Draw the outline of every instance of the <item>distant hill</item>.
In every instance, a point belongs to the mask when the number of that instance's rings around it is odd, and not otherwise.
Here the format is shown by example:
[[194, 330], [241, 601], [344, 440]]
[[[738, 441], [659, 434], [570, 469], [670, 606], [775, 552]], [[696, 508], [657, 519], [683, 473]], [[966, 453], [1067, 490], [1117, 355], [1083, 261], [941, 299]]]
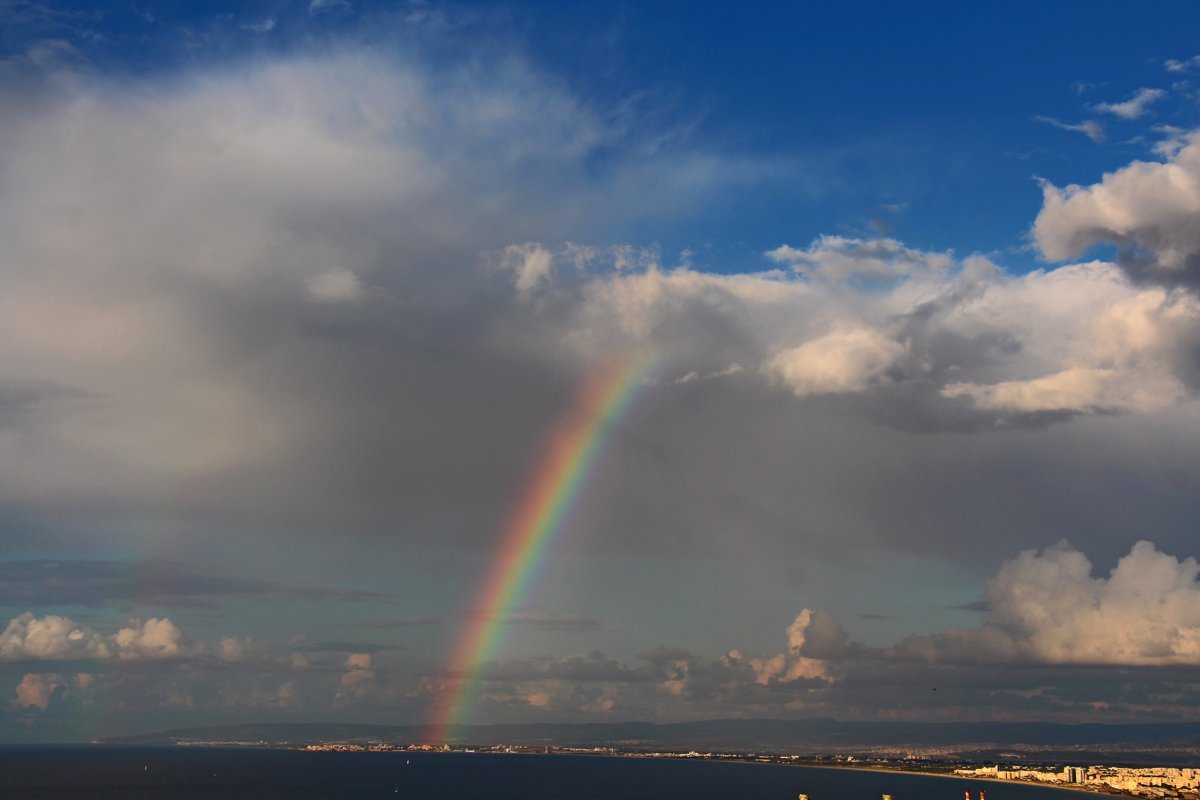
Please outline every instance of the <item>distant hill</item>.
[[[826, 718], [791, 720], [768, 719], [714, 720], [663, 724], [639, 722], [572, 724], [507, 724], [463, 726], [457, 744], [545, 746], [815, 754], [855, 753], [902, 754], [908, 750], [918, 755], [981, 760], [1134, 763], [1200, 764], [1200, 724], [1186, 723], [1160, 724], [956, 723], [849, 722]], [[215, 742], [296, 745], [333, 741], [405, 744], [421, 742], [422, 727], [331, 723], [261, 723], [177, 729], [135, 736], [114, 737], [101, 741], [106, 744], [145, 745]]]

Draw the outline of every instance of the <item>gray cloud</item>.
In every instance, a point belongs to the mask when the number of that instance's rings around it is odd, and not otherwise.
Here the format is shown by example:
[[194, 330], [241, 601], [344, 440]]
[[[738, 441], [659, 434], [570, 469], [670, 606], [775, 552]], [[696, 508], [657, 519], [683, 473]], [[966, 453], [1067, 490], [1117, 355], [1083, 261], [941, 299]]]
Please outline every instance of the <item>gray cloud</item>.
[[364, 653], [371, 654], [402, 649], [396, 646], [372, 643], [356, 642], [324, 641], [294, 645], [292, 649], [304, 652], [325, 653]]
[[987, 612], [990, 608], [990, 603], [986, 600], [983, 599], [963, 604], [950, 607], [954, 610], [959, 610], [981, 612]]
[[523, 681], [548, 679], [574, 681], [600, 681], [640, 683], [653, 680], [655, 676], [647, 671], [629, 667], [599, 652], [591, 652], [586, 654], [561, 657], [537, 657], [510, 660], [487, 665], [479, 672], [479, 679], [486, 681]]
[[58, 414], [82, 412], [101, 399], [80, 389], [59, 384], [53, 381], [0, 381], [0, 429], [37, 424], [39, 419], [52, 418]]
[[173, 561], [30, 560], [0, 562], [0, 606], [45, 606], [76, 605], [93, 607], [111, 605], [130, 607], [145, 606], [212, 607], [224, 598], [235, 597], [268, 600], [350, 602], [387, 602], [395, 599], [392, 595], [358, 590], [345, 590], [231, 576]]
[[573, 614], [558, 614], [539, 612], [518, 612], [502, 617], [504, 625], [516, 625], [565, 632], [584, 632], [608, 629], [612, 627], [602, 619], [593, 615]]
[[[71, 91], [9, 119], [5, 132], [9, 186], [2, 198], [6, 252], [4, 335], [0, 361], [9, 386], [74, 386], [101, 399], [86, 417], [47, 414], [25, 447], [20, 475], [5, 476], [4, 505], [39, 507], [44, 514], [86, 504], [93, 524], [121, 528], [135, 509], [162, 509], [162, 484], [188, 485], [169, 511], [198, 522], [274, 527], [377, 527], [404, 507], [406, 524], [442, 535], [485, 528], [515, 489], [503, 464], [522, 463], [549, 417], [572, 390], [573, 369], [493, 346], [493, 324], [513, 310], [511, 285], [480, 266], [479, 253], [522, 237], [579, 231], [620, 205], [626, 220], [675, 213], [739, 174], [741, 167], [686, 149], [638, 155], [632, 145], [598, 179], [584, 166], [589, 152], [625, 146], [635, 133], [613, 128], [561, 89], [514, 63], [450, 77], [357, 54], [206, 75], [184, 88], [167, 86], [156, 99], [102, 86]], [[468, 507], [454, 500], [465, 492], [476, 498]]]
[[357, 624], [358, 627], [369, 629], [379, 629], [384, 630], [389, 629], [438, 625], [445, 623], [449, 618], [445, 616], [435, 615], [426, 615], [426, 616], [392, 617], [367, 620]]

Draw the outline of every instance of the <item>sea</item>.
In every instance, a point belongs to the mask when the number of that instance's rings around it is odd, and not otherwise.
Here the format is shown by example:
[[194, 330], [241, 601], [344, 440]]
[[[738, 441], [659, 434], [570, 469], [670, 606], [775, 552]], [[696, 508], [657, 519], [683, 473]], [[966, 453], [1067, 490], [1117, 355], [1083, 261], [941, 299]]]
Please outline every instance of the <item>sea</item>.
[[4, 800], [163, 800], [181, 798], [192, 800], [327, 800], [338, 799], [411, 800], [659, 800], [669, 798], [689, 800], [794, 800], [803, 792], [813, 800], [879, 800], [888, 793], [898, 800], [962, 800], [967, 790], [975, 800], [983, 789], [989, 800], [1069, 800], [1097, 795], [1044, 787], [931, 776], [749, 763], [575, 755], [312, 752], [282, 750], [198, 748], [32, 747], [0, 748], [0, 797]]

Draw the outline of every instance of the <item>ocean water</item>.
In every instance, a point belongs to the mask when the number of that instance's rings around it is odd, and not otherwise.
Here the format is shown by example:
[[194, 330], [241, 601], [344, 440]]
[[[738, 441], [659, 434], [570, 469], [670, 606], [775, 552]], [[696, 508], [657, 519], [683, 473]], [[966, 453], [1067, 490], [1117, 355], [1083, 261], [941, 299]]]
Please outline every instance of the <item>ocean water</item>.
[[900, 800], [961, 800], [968, 789], [974, 799], [985, 788], [988, 800], [1070, 800], [1097, 796], [1042, 787], [922, 776], [772, 765], [633, 758], [484, 754], [322, 753], [275, 750], [172, 748], [140, 749], [88, 747], [48, 748], [0, 748], [0, 798], [7, 800], [165, 800], [169, 798], [240, 800], [328, 800], [342, 798], [430, 800], [473, 798], [484, 800], [596, 800], [685, 798], [689, 800], [793, 800], [803, 791], [814, 800], [879, 800], [884, 792]]

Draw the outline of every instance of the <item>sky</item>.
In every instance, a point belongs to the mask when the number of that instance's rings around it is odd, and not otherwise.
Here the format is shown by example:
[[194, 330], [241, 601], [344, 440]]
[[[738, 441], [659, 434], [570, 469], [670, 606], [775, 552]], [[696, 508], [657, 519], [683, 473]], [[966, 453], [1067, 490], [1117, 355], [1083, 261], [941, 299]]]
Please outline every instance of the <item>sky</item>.
[[[831, 717], [850, 720], [1180, 721], [1200, 718], [1200, 133], [1200, 8], [1165, 2], [1153, 14], [1118, 3], [838, 4], [363, 2], [9, 2], [0, 14], [0, 741], [74, 741], [181, 726], [257, 721], [342, 721], [417, 724]], [[518, 521], [541, 487], [571, 501], [536, 543]], [[553, 455], [569, 429], [593, 446], [570, 493]]]

